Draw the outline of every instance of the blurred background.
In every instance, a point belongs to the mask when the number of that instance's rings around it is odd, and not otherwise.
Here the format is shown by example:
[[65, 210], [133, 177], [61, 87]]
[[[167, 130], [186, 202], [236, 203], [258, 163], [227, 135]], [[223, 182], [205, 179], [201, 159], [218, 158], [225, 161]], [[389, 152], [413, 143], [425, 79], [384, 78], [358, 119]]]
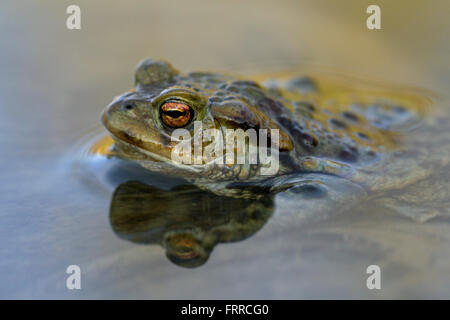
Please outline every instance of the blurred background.
[[[257, 252], [264, 233], [238, 244], [218, 246], [209, 264], [195, 270], [185, 270], [170, 264], [159, 247], [137, 246], [119, 239], [112, 232], [107, 218], [111, 193], [96, 193], [79, 182], [66, 162], [80, 137], [99, 125], [99, 113], [115, 96], [131, 88], [135, 65], [145, 57], [164, 58], [183, 71], [204, 70], [237, 72], [241, 74], [289, 70], [305, 65], [372, 79], [430, 89], [445, 97], [450, 87], [450, 21], [448, 17], [450, 2], [445, 0], [368, 1], [364, 0], [220, 1], [193, 0], [185, 1], [86, 1], [31, 1], [2, 0], [0, 4], [0, 141], [1, 147], [0, 224], [0, 298], [15, 298], [266, 298], [449, 297], [449, 287], [442, 281], [449, 272], [448, 238], [443, 242], [433, 237], [436, 229], [422, 229], [427, 244], [422, 246], [418, 240], [412, 249], [409, 240], [418, 227], [410, 222], [387, 217], [390, 213], [383, 212], [378, 225], [406, 234], [385, 247], [373, 240], [358, 240], [370, 218], [357, 212], [336, 223], [332, 221], [286, 238], [270, 238], [284, 254], [245, 259], [243, 252]], [[394, 284], [390, 287], [375, 293], [365, 289], [365, 266], [386, 255], [389, 259], [386, 276]], [[80, 264], [86, 275], [83, 289], [76, 292], [65, 289], [65, 267], [70, 264]], [[381, 6], [381, 30], [368, 30], [366, 9], [371, 3]], [[81, 30], [68, 30], [66, 9], [71, 3], [81, 7]], [[365, 243], [365, 248], [349, 253], [348, 244], [352, 226], [361, 232], [350, 241]], [[304, 255], [297, 255], [283, 249], [288, 242], [303, 241]], [[347, 225], [348, 235], [333, 230], [338, 225]], [[271, 256], [277, 261], [257, 270]], [[375, 240], [385, 235], [374, 232]]]

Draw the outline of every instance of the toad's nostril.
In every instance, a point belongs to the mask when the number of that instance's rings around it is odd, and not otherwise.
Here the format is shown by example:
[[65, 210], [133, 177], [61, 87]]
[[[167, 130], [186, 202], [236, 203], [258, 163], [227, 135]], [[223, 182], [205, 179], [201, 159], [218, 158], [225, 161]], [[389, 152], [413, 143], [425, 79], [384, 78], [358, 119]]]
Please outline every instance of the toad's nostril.
[[130, 110], [134, 108], [134, 105], [129, 103], [128, 103], [124, 105], [124, 107], [126, 110]]

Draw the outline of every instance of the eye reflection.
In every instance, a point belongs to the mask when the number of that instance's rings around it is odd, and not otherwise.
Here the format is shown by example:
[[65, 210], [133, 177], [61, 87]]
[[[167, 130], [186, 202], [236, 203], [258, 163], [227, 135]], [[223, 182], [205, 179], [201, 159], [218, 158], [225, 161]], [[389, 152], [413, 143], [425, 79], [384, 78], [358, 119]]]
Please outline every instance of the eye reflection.
[[273, 202], [270, 197], [260, 201], [225, 197], [219, 196], [191, 185], [177, 186], [168, 191], [136, 181], [129, 181], [118, 186], [112, 196], [110, 211], [110, 221], [115, 234], [123, 239], [137, 243], [162, 246], [166, 251], [167, 258], [172, 262], [182, 267], [193, 268], [203, 265], [208, 259], [215, 246], [219, 243], [241, 241], [253, 235], [266, 223], [273, 211]]

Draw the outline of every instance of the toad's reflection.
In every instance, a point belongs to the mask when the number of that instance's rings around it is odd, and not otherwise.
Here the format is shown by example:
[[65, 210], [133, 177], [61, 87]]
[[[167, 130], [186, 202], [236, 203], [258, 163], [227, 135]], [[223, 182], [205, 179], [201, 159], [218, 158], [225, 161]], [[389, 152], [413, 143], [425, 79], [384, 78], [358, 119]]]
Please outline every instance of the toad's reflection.
[[273, 200], [268, 197], [260, 201], [223, 197], [208, 192], [191, 185], [186, 185], [174, 187], [169, 191], [162, 190], [136, 181], [129, 181], [118, 186], [113, 195], [110, 210], [110, 219], [114, 232], [121, 238], [134, 242], [144, 244], [160, 244], [165, 248], [167, 257], [174, 263], [180, 266], [190, 268], [197, 267], [205, 263], [217, 243], [239, 241], [249, 237], [258, 231], [265, 223], [271, 215], [273, 210]]

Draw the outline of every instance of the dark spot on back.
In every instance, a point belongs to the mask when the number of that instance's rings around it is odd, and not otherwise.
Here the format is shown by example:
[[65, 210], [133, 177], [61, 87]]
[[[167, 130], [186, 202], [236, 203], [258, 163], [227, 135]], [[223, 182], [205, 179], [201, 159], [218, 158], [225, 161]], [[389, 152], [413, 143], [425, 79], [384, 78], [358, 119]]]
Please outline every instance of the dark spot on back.
[[309, 149], [310, 149], [317, 146], [318, 144], [318, 139], [313, 136], [307, 133], [301, 133], [297, 138], [298, 141], [305, 147]]
[[282, 116], [277, 118], [278, 122], [290, 133], [293, 139], [305, 149], [309, 151], [318, 146], [318, 142], [317, 138], [312, 135], [308, 133], [304, 132], [304, 128], [300, 126], [297, 122], [286, 117], [286, 116]]
[[371, 157], [375, 157], [376, 155], [376, 153], [372, 150], [368, 150], [367, 153], [367, 155]]
[[393, 107], [393, 110], [398, 113], [404, 113], [408, 110], [405, 107], [401, 106], [397, 106]]
[[339, 154], [339, 159], [348, 162], [356, 162], [358, 158], [358, 152], [356, 148], [345, 148], [347, 149], [343, 149]]
[[337, 128], [341, 129], [345, 129], [347, 126], [344, 122], [338, 119], [333, 118], [329, 120], [330, 123]]
[[345, 112], [342, 112], [342, 115], [345, 119], [355, 122], [359, 121], [359, 119], [357, 115], [352, 112], [347, 111], [343, 111]]
[[356, 135], [360, 138], [366, 140], [370, 140], [370, 138], [365, 134], [361, 132], [357, 132]]
[[257, 82], [246, 80], [238, 80], [231, 83], [231, 84], [236, 86], [251, 87], [260, 88], [259, 84], [255, 83]]
[[282, 104], [278, 101], [265, 97], [259, 100], [258, 99], [257, 105], [259, 109], [267, 115], [273, 117], [275, 117], [281, 114], [286, 113], [286, 110]]

